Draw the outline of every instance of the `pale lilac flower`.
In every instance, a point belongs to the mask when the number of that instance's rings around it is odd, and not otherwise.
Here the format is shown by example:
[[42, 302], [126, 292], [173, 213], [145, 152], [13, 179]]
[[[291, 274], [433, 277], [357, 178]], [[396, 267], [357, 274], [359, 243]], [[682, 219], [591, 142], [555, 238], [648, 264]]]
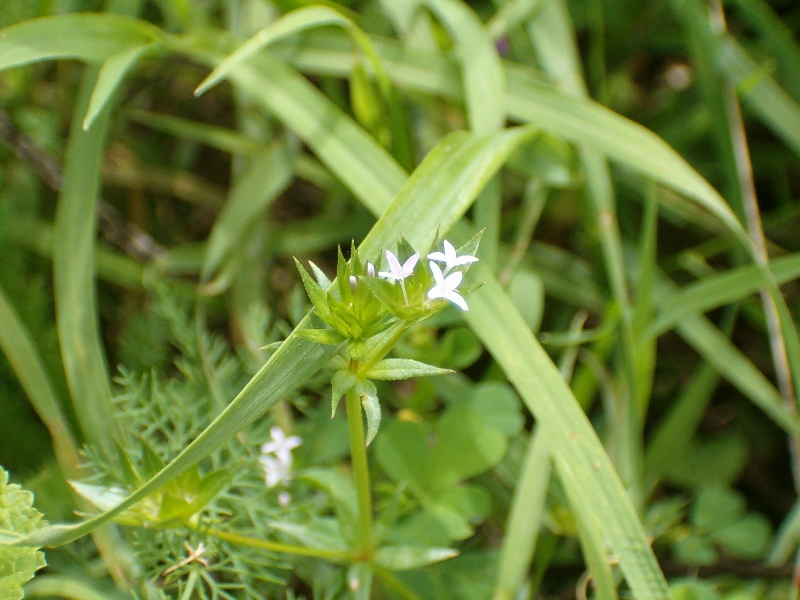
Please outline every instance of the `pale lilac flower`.
[[429, 263], [435, 282], [435, 286], [427, 293], [428, 299], [445, 298], [466, 312], [468, 307], [465, 301], [456, 288], [460, 284], [463, 277], [463, 273], [459, 272], [452, 273], [445, 278], [439, 266], [433, 262]]
[[288, 491], [284, 491], [279, 492], [278, 498], [278, 502], [279, 506], [284, 507], [288, 506], [291, 502], [291, 496]]
[[367, 269], [367, 272], [368, 276], [373, 277], [375, 276], [375, 268], [373, 264], [369, 262], [368, 261], [366, 265]]
[[399, 261], [393, 253], [387, 250], [385, 253], [390, 270], [387, 272], [379, 272], [378, 276], [393, 282], [399, 280], [406, 304], [408, 301], [404, 284], [404, 279], [412, 275], [413, 270], [419, 259], [419, 253], [415, 253], [405, 261], [404, 265], [400, 265]]
[[446, 275], [452, 268], [473, 263], [479, 260], [477, 257], [469, 255], [457, 256], [455, 247], [448, 241], [444, 239], [444, 253], [440, 252], [433, 252], [427, 255], [427, 258], [445, 263], [444, 275]]
[[261, 445], [260, 450], [261, 454], [275, 454], [278, 459], [286, 463], [291, 464], [291, 451], [302, 443], [301, 437], [295, 436], [286, 436], [280, 427], [273, 426], [270, 431], [271, 442], [268, 442]]

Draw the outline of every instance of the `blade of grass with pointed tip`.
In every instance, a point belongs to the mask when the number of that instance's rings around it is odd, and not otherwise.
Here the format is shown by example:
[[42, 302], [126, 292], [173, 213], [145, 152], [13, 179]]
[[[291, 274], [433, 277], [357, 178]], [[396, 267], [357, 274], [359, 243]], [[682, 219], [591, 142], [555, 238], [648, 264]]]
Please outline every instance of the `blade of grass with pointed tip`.
[[800, 106], [769, 76], [764, 67], [759, 66], [732, 37], [727, 36], [718, 41], [715, 54], [719, 67], [736, 86], [737, 90], [745, 105], [779, 138], [800, 157]]
[[531, 434], [527, 450], [508, 516], [499, 562], [493, 600], [511, 600], [516, 597], [530, 568], [546, 503], [546, 495], [550, 478], [550, 454], [545, 435], [538, 429]]
[[[466, 112], [470, 130], [480, 133], [498, 131], [505, 123], [505, 84], [502, 64], [494, 44], [477, 15], [459, 0], [426, 0], [425, 4], [432, 10], [447, 30], [454, 42], [456, 55], [462, 75]], [[501, 205], [502, 197], [499, 181], [488, 185], [476, 201], [475, 216], [476, 226], [485, 230], [482, 242], [482, 255], [487, 264], [495, 265], [499, 246]]]
[[66, 155], [63, 182], [55, 217], [55, 237], [53, 253], [53, 266], [56, 318], [63, 363], [75, 413], [85, 439], [106, 450], [110, 449], [110, 426], [113, 422], [111, 407], [111, 385], [97, 317], [94, 260], [96, 213], [100, 182], [100, 170], [109, 122], [109, 105], [104, 106], [90, 130], [84, 130], [81, 125], [96, 78], [96, 68], [92, 67], [92, 71], [85, 74], [74, 113]]
[[796, 99], [800, 101], [800, 82], [797, 78], [797, 74], [800, 73], [800, 47], [786, 21], [780, 17], [770, 5], [763, 0], [733, 0], [732, 3], [740, 9], [742, 15], [758, 33], [769, 50], [769, 55], [776, 58], [784, 75], [784, 84]]
[[0, 346], [37, 414], [47, 428], [52, 439], [55, 455], [65, 473], [75, 472], [80, 461], [78, 446], [73, 436], [69, 422], [61, 407], [60, 403], [35, 344], [4, 292], [0, 290]]
[[198, 86], [195, 91], [195, 95], [199, 96], [228, 76], [235, 67], [249, 58], [268, 45], [273, 43], [280, 39], [296, 34], [309, 29], [329, 25], [336, 25], [347, 28], [351, 25], [349, 20], [331, 8], [323, 6], [311, 6], [298, 9], [287, 14], [262, 29], [221, 62]]
[[[704, 277], [696, 282], [685, 286], [669, 296], [661, 296], [658, 316], [652, 324], [648, 334], [654, 336], [658, 336], [673, 328], [687, 315], [701, 314], [724, 305], [738, 301], [756, 293], [764, 286], [757, 267], [750, 265], [746, 265]], [[781, 284], [800, 278], [800, 254], [796, 253], [771, 260], [769, 266], [777, 282]]]
[[498, 130], [505, 122], [505, 94], [506, 86], [501, 62], [494, 44], [485, 31], [477, 15], [459, 0], [425, 0], [424, 4], [433, 11], [446, 28], [455, 43], [456, 54], [463, 75], [464, 95], [470, 129], [480, 133], [486, 133]]
[[248, 156], [253, 155], [263, 149], [263, 144], [246, 137], [238, 131], [170, 115], [146, 111], [138, 108], [122, 114], [134, 121], [158, 131], [164, 132], [176, 137], [206, 145], [231, 154]]
[[162, 31], [150, 23], [127, 17], [105, 13], [79, 13], [33, 19], [3, 29], [0, 38], [0, 70], [44, 60], [61, 59], [76, 59], [88, 62], [101, 62], [111, 57], [151, 43], [164, 37]]
[[202, 279], [207, 280], [225, 259], [232, 249], [241, 243], [242, 238], [255, 219], [283, 192], [292, 180], [291, 160], [284, 145], [276, 145], [265, 150], [254, 158], [231, 191], [228, 201], [218, 217], [209, 236], [202, 271]]
[[147, 52], [153, 49], [153, 43], [128, 49], [113, 55], [105, 60], [100, 69], [97, 81], [94, 88], [83, 124], [84, 130], [88, 129], [102, 109], [110, 99], [126, 75]]
[[695, 315], [685, 317], [676, 327], [677, 333], [726, 379], [730, 382], [756, 405], [780, 427], [790, 435], [800, 435], [800, 419], [793, 413], [788, 410], [781, 395], [762, 373], [715, 327], [705, 317]]
[[470, 297], [470, 311], [465, 315], [468, 323], [502, 367], [541, 426], [558, 465], [561, 477], [575, 490], [591, 501], [580, 504], [587, 527], [602, 526], [600, 534], [619, 559], [621, 568], [637, 599], [668, 598], [667, 586], [630, 498], [626, 493], [597, 435], [558, 370], [535, 339], [514, 305], [494, 278], [478, 263], [474, 268], [485, 285]]

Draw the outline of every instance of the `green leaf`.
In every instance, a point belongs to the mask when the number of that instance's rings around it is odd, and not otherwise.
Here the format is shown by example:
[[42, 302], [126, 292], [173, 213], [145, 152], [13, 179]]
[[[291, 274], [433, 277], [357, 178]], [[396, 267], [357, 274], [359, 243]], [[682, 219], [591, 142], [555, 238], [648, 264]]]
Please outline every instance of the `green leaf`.
[[201, 83], [195, 91], [195, 95], [199, 96], [229, 75], [235, 67], [268, 45], [280, 39], [308, 29], [328, 25], [337, 25], [348, 28], [352, 23], [339, 13], [330, 8], [322, 6], [311, 6], [293, 11], [280, 18], [258, 32], [218, 65]]
[[408, 546], [385, 546], [378, 549], [373, 560], [375, 564], [394, 571], [398, 571], [418, 568], [455, 557], [459, 554], [458, 550], [447, 548], [432, 548]]
[[726, 553], [740, 560], [755, 561], [763, 559], [772, 542], [772, 528], [768, 519], [763, 515], [755, 513], [748, 513], [738, 521], [720, 529], [712, 534], [712, 539], [723, 547]]
[[444, 369], [430, 365], [411, 359], [384, 359], [373, 365], [365, 372], [360, 375], [368, 379], [389, 380], [402, 380], [417, 377], [448, 374], [454, 372], [449, 369]]
[[356, 388], [359, 382], [358, 377], [353, 373], [348, 370], [342, 369], [333, 374], [332, 381], [331, 419], [334, 416], [339, 403], [348, 390]]
[[471, 297], [471, 309], [466, 315], [467, 321], [502, 367], [539, 423], [553, 453], [562, 480], [591, 501], [583, 504], [581, 509], [588, 525], [597, 528], [600, 535], [619, 559], [622, 571], [638, 598], [667, 598], [666, 584], [637, 514], [592, 426], [556, 367], [535, 339], [511, 301], [491, 274], [478, 263], [474, 267], [486, 285]]
[[297, 334], [304, 339], [323, 345], [331, 345], [338, 346], [347, 340], [347, 338], [337, 331], [332, 329], [304, 329]]
[[431, 428], [421, 424], [404, 421], [390, 420], [384, 427], [381, 437], [376, 440], [375, 456], [380, 466], [394, 481], [405, 483], [412, 492], [420, 496], [425, 496], [432, 487], [431, 479], [432, 475], [428, 450], [428, 442]]
[[368, 447], [377, 434], [381, 420], [381, 409], [379, 399], [377, 395], [377, 390], [372, 382], [368, 381], [360, 381], [356, 388], [357, 393], [359, 393], [361, 399], [361, 403], [365, 413], [367, 423], [366, 440], [366, 444]]
[[300, 262], [295, 257], [295, 263], [300, 275], [307, 294], [320, 318], [327, 322], [331, 315], [326, 291], [312, 279]]
[[71, 432], [71, 426], [66, 416], [38, 350], [34, 342], [19, 316], [0, 287], [0, 346], [38, 416], [46, 426], [52, 439], [56, 457], [66, 474], [77, 467], [80, 461], [77, 444]]
[[113, 94], [119, 86], [126, 75], [147, 52], [153, 49], [153, 43], [142, 46], [131, 48], [107, 58], [101, 66], [97, 79], [82, 126], [87, 131], [100, 112], [110, 100]]
[[311, 267], [315, 277], [320, 286], [324, 289], [330, 288], [332, 282], [327, 277], [323, 270], [314, 263], [312, 261], [308, 261]]
[[[487, 426], [481, 415], [470, 406], [456, 405], [447, 410], [442, 417], [437, 428], [437, 439], [431, 451], [431, 473], [434, 478], [434, 489], [443, 489], [485, 471], [499, 463], [506, 451], [507, 445], [505, 436], [495, 428]], [[424, 452], [424, 448], [419, 448], [419, 452]]]
[[307, 547], [335, 552], [344, 553], [349, 550], [342, 536], [338, 522], [334, 518], [312, 517], [309, 524], [300, 524], [285, 522], [271, 522], [270, 527], [298, 541]]
[[[17, 485], [8, 483], [8, 473], [0, 467], [0, 530], [3, 536], [14, 538], [23, 536], [43, 526], [42, 514], [33, 507], [33, 494]], [[11, 600], [19, 600], [23, 598], [23, 585], [33, 577], [35, 572], [47, 564], [44, 555], [37, 547], [19, 546], [0, 546], [0, 598]]]
[[464, 92], [470, 129], [479, 133], [489, 133], [500, 129], [505, 121], [505, 92], [506, 88], [501, 61], [494, 44], [485, 31], [479, 18], [467, 5], [459, 0], [425, 0], [425, 4], [432, 10], [445, 26], [455, 43], [456, 53], [463, 75]]
[[520, 432], [524, 424], [524, 418], [522, 413], [520, 400], [514, 391], [507, 384], [498, 382], [482, 383], [475, 387], [474, 391], [468, 402], [470, 407], [482, 416], [485, 425], [495, 428], [508, 437], [513, 436]]
[[146, 46], [163, 38], [161, 30], [147, 22], [123, 16], [103, 13], [79, 13], [34, 19], [3, 29], [0, 38], [0, 70], [44, 60], [61, 59], [76, 59], [88, 62], [102, 62], [114, 56], [121, 56], [135, 49]]
[[56, 318], [65, 372], [78, 422], [85, 438], [107, 452], [111, 452], [110, 434], [116, 423], [112, 416], [112, 393], [105, 352], [100, 335], [96, 299], [94, 256], [96, 214], [100, 182], [100, 169], [109, 122], [109, 108], [106, 104], [88, 131], [80, 125], [96, 80], [96, 73], [86, 73], [83, 79], [78, 100], [74, 108], [64, 170], [64, 176], [55, 219], [55, 240], [53, 252], [53, 266]]
[[711, 486], [701, 489], [692, 508], [691, 517], [692, 524], [703, 532], [713, 532], [738, 521], [745, 515], [746, 505], [744, 498], [737, 492], [728, 487], [718, 486]]
[[283, 192], [292, 180], [291, 161], [287, 150], [284, 145], [276, 145], [266, 149], [254, 157], [231, 191], [228, 201], [217, 219], [209, 236], [202, 271], [202, 278], [206, 280], [241, 242], [247, 230], [267, 208], [273, 200]]
[[356, 491], [352, 481], [334, 469], [309, 469], [303, 471], [299, 477], [310, 482], [326, 491], [330, 497], [342, 526], [352, 528], [354, 532], [357, 519], [357, 506]]

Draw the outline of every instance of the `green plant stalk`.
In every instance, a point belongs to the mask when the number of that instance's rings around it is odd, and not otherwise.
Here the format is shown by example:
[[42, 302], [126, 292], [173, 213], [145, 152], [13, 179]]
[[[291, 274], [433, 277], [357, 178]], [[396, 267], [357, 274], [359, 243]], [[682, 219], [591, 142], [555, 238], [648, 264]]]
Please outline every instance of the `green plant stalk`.
[[359, 560], [365, 561], [371, 559], [373, 552], [372, 527], [372, 511], [370, 483], [360, 397], [353, 389], [349, 389], [346, 394], [346, 407], [353, 474], [357, 493], [358, 518], [357, 545], [357, 552]]
[[222, 530], [195, 525], [190, 523], [188, 526], [196, 530], [229, 542], [250, 547], [272, 551], [278, 553], [291, 554], [301, 556], [305, 556], [342, 561], [350, 561], [355, 557], [350, 553], [323, 549], [298, 546], [265, 540], [228, 532]]

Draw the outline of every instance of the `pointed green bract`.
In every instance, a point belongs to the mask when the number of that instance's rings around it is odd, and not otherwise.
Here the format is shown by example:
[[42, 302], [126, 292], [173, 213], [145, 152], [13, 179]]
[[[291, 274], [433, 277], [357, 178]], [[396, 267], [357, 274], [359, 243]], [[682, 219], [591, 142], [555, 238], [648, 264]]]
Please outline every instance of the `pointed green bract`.
[[368, 379], [389, 380], [401, 380], [416, 377], [448, 374], [454, 371], [433, 366], [411, 359], [384, 359], [373, 365], [367, 370], [362, 373], [362, 376]]
[[367, 380], [359, 382], [355, 388], [361, 399], [361, 403], [364, 410], [367, 422], [366, 440], [366, 444], [369, 445], [377, 434], [381, 420], [381, 410], [376, 388], [374, 384]]

